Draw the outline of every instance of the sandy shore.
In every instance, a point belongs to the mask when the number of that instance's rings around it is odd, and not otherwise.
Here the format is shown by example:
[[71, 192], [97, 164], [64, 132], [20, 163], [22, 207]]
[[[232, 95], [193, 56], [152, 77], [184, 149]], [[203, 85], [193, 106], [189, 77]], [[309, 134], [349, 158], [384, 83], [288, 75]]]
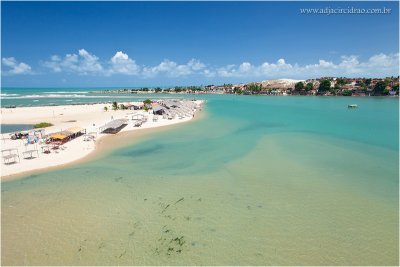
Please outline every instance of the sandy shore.
[[[189, 116], [182, 118], [177, 117], [171, 120], [164, 119], [160, 115], [157, 121], [153, 121], [153, 114], [143, 110], [119, 110], [115, 111], [111, 110], [111, 105], [103, 104], [95, 104], [93, 105], [72, 105], [44, 107], [25, 107], [10, 109], [1, 108], [1, 124], [33, 124], [41, 122], [51, 122], [53, 126], [46, 128], [46, 134], [56, 132], [77, 126], [84, 128], [88, 132], [96, 132], [97, 134], [95, 141], [85, 141], [83, 136], [79, 137], [68, 142], [64, 145], [65, 149], [61, 150], [53, 151], [49, 154], [42, 153], [41, 149], [41, 145], [26, 145], [26, 140], [13, 140], [9, 139], [9, 134], [2, 134], [2, 139], [0, 143], [1, 150], [15, 148], [18, 150], [20, 161], [14, 164], [4, 164], [4, 158], [1, 154], [1, 180], [5, 180], [17, 178], [24, 175], [46, 171], [51, 169], [60, 168], [92, 159], [101, 155], [105, 152], [128, 143], [132, 143], [144, 136], [153, 132], [157, 132], [163, 129], [167, 129], [174, 125], [192, 120], [194, 116]], [[115, 135], [99, 133], [99, 127], [113, 119], [128, 119], [128, 125]], [[141, 127], [135, 127], [134, 123], [131, 119], [132, 113], [141, 114], [148, 116], [147, 122], [143, 123]], [[38, 156], [34, 154], [35, 158], [29, 159], [23, 158], [23, 152], [32, 149], [38, 149]], [[195, 118], [200, 117], [198, 110], [196, 110]], [[106, 105], [109, 111], [103, 111]], [[197, 104], [201, 105], [202, 101], [198, 100]]]

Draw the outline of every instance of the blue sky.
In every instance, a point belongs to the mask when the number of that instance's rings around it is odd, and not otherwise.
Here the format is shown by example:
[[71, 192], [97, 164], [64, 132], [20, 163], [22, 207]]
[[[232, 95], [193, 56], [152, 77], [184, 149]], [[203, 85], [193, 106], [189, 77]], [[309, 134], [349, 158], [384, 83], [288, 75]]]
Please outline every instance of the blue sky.
[[[131, 86], [192, 85], [247, 82], [276, 78], [304, 79], [327, 75], [344, 76], [385, 76], [398, 74], [399, 49], [398, 2], [1, 2], [2, 22], [2, 86], [42, 86], [46, 87], [89, 86]], [[392, 13], [376, 15], [356, 14], [339, 15], [301, 14], [300, 8], [327, 8], [390, 8]]]

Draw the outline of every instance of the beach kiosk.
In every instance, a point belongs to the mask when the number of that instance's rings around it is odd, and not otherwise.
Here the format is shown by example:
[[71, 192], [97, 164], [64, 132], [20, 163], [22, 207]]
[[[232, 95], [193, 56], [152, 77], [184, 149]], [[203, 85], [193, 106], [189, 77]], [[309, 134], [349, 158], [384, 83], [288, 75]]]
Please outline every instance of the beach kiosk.
[[78, 127], [72, 127], [65, 130], [71, 133], [70, 137], [71, 139], [81, 136], [85, 130], [84, 128]]
[[153, 114], [156, 115], [163, 115], [165, 112], [165, 108], [161, 106], [157, 106], [153, 107]]
[[117, 120], [113, 120], [98, 128], [101, 133], [110, 133], [115, 134], [117, 133], [128, 124], [128, 120], [124, 119], [115, 119]]

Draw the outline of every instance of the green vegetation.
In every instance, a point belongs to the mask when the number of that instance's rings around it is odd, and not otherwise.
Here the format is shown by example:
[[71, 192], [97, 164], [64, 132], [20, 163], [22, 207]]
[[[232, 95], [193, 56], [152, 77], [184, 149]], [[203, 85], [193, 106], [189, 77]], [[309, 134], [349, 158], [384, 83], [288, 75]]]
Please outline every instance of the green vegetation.
[[295, 84], [295, 89], [296, 91], [300, 91], [300, 90], [304, 89], [304, 83], [303, 82], [299, 82]]
[[159, 87], [158, 86], [155, 90], [156, 93], [158, 93], [162, 91], [163, 90]]
[[331, 82], [328, 80], [322, 80], [320, 83], [319, 87], [318, 89], [319, 93], [323, 93], [330, 90]]
[[[112, 103], [112, 110], [116, 111], [117, 110], [124, 110], [128, 108], [123, 104], [121, 104], [117, 105], [119, 104], [115, 101], [113, 102]], [[103, 108], [105, 109], [103, 110], [108, 111], [108, 108], [106, 107]]]
[[395, 91], [398, 96], [399, 92], [399, 84], [398, 84], [394, 86], [393, 87], [394, 92]]
[[235, 87], [233, 91], [235, 94], [240, 94], [238, 95], [242, 94], [242, 90], [238, 87]]
[[183, 91], [185, 91], [187, 90], [181, 87], [175, 87], [174, 90], [176, 93], [179, 93]]
[[191, 86], [189, 87], [178, 87], [178, 86], [174, 88], [174, 91], [179, 93], [180, 92], [189, 92], [197, 90], [198, 87]]
[[260, 84], [261, 85], [256, 84], [252, 84], [248, 86], [248, 90], [254, 93], [259, 93], [262, 89], [262, 85]]
[[309, 84], [308, 82], [305, 88], [307, 92], [308, 91], [312, 90], [314, 86], [313, 83], [309, 82]]
[[145, 104], [150, 104], [153, 102], [149, 99], [147, 99], [142, 102]]
[[53, 124], [46, 122], [39, 122], [41, 123], [34, 124], [33, 127], [36, 128], [43, 128], [53, 126]]
[[339, 87], [345, 85], [347, 83], [345, 79], [341, 78], [338, 78], [336, 81], [336, 83]]
[[344, 90], [342, 94], [344, 96], [351, 96], [352, 95], [352, 91], [350, 90]]
[[384, 81], [380, 81], [378, 82], [377, 82], [373, 90], [374, 91], [374, 95], [382, 95], [386, 87], [386, 85]]
[[118, 103], [114, 101], [112, 104], [112, 108], [113, 110], [117, 110], [118, 108]]
[[384, 79], [385, 86], [389, 86], [391, 81], [392, 80], [388, 77]]
[[329, 92], [332, 93], [330, 94], [336, 96], [338, 91], [340, 90], [333, 88], [332, 88], [330, 90], [329, 88]]
[[367, 86], [364, 81], [361, 81], [358, 85], [364, 92], [367, 88]]
[[189, 90], [194, 91], [201, 91], [204, 89], [202, 87], [198, 86], [192, 86], [188, 87]]

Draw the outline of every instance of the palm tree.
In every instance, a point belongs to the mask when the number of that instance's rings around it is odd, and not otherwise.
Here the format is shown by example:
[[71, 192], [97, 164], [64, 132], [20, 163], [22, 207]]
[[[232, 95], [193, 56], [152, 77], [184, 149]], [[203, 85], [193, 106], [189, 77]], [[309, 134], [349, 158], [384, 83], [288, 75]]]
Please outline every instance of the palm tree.
[[118, 109], [118, 105], [117, 102], [114, 101], [112, 104], [112, 108], [113, 110], [117, 110]]

